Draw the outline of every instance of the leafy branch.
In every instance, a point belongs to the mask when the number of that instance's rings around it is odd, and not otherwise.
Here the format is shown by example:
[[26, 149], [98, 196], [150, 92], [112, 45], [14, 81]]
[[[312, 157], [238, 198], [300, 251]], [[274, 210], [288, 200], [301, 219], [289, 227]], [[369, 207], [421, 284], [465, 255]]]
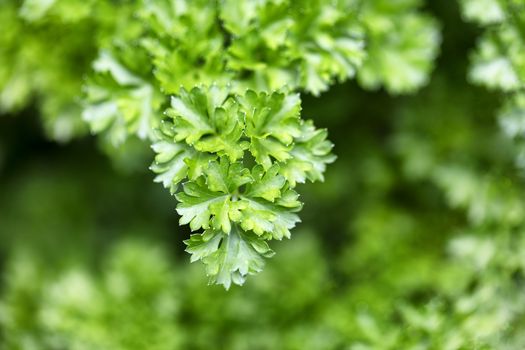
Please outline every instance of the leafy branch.
[[[196, 87], [189, 92], [183, 89], [179, 97], [173, 97], [161, 130], [162, 140], [152, 146], [158, 154], [152, 169], [158, 173], [157, 181], [161, 182], [173, 192], [179, 202], [177, 212], [181, 215], [180, 224], [189, 224], [192, 231], [205, 230], [186, 241], [188, 252], [192, 254], [192, 262], [201, 258], [206, 265], [211, 282], [221, 283], [228, 288], [232, 281], [240, 285], [247, 275], [260, 271], [263, 258], [273, 254], [268, 245], [267, 240], [289, 238], [291, 229], [300, 221], [296, 213], [302, 206], [293, 187], [307, 178], [318, 180], [327, 163], [334, 162], [335, 157], [330, 154], [332, 144], [325, 139], [327, 133], [314, 128], [312, 123], [303, 121], [300, 117], [300, 99], [298, 95], [275, 92], [270, 95], [249, 90], [243, 95], [231, 94], [215, 85], [208, 88]], [[185, 179], [182, 190], [177, 192], [178, 184]], [[313, 137], [316, 142], [310, 142]]]

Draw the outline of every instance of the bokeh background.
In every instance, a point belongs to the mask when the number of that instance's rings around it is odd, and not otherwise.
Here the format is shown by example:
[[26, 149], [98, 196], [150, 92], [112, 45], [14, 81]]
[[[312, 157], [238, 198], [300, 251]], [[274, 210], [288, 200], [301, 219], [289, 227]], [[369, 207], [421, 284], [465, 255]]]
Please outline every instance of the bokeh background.
[[318, 98], [306, 95], [302, 114], [328, 130], [339, 159], [328, 168], [325, 182], [299, 187], [305, 206], [301, 214], [302, 222], [294, 231], [292, 239], [274, 244], [277, 255], [268, 261], [265, 271], [228, 291], [219, 286], [208, 286], [201, 264], [190, 264], [182, 242], [189, 237], [189, 229], [179, 226], [175, 199], [152, 180], [154, 176], [148, 169], [153, 153], [127, 159], [126, 154], [111, 154], [90, 134], [67, 142], [49, 141], [40, 117], [43, 108], [34, 103], [0, 117], [0, 348], [7, 349], [414, 349], [525, 349], [525, 235], [525, 179], [514, 161], [515, 145], [502, 135], [495, 116], [503, 96], [467, 83], [468, 60], [482, 30], [463, 21], [456, 1], [429, 1], [424, 9], [438, 19], [442, 33], [440, 52], [429, 85], [411, 96], [393, 96], [381, 90], [367, 93], [354, 81], [335, 86]]

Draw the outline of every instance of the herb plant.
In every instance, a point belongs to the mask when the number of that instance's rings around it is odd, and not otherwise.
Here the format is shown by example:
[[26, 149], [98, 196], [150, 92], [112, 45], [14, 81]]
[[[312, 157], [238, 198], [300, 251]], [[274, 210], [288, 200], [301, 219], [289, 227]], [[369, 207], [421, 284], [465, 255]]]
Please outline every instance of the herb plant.
[[[290, 231], [300, 220], [297, 213], [303, 206], [295, 189], [297, 184], [322, 180], [326, 165], [336, 160], [326, 132], [301, 116], [301, 92], [318, 95], [335, 82], [357, 76], [365, 87], [376, 88], [383, 84], [394, 93], [412, 91], [425, 83], [437, 50], [437, 26], [431, 18], [418, 12], [419, 1], [401, 1], [394, 4], [383, 0], [293, 1], [140, 1], [123, 3], [26, 0], [19, 9], [14, 1], [4, 4], [6, 19], [17, 24], [5, 34], [3, 60], [12, 60], [22, 72], [8, 71], [2, 73], [4, 108], [11, 109], [23, 103], [31, 93], [42, 94], [44, 113], [52, 135], [59, 139], [68, 139], [79, 127], [78, 112], [94, 133], [116, 148], [125, 148], [128, 140], [138, 138], [151, 145], [156, 155], [151, 169], [158, 175], [154, 178], [175, 195], [181, 224], [188, 224], [195, 233], [186, 243], [192, 261], [203, 260], [211, 282], [229, 287], [231, 283], [242, 284], [247, 275], [261, 272], [265, 258], [274, 255], [267, 241], [291, 237]], [[71, 25], [74, 29], [74, 41], [63, 40], [52, 65], [31, 59], [49, 49], [45, 31], [63, 31]], [[44, 37], [20, 51], [15, 48], [18, 33], [38, 29]], [[24, 77], [24, 68], [28, 72], [41, 69], [44, 76], [41, 84], [33, 83], [30, 76]], [[72, 87], [55, 82], [53, 73], [58, 70], [65, 71]], [[99, 56], [93, 59], [91, 74], [87, 63], [77, 71], [77, 55], [87, 62], [97, 49]], [[20, 61], [26, 49], [30, 51], [28, 59]], [[64, 69], [60, 63], [72, 64], [71, 71]], [[77, 103], [81, 87], [84, 91], [83, 100]], [[118, 10], [118, 19], [107, 14]], [[81, 84], [82, 70], [88, 77]]]

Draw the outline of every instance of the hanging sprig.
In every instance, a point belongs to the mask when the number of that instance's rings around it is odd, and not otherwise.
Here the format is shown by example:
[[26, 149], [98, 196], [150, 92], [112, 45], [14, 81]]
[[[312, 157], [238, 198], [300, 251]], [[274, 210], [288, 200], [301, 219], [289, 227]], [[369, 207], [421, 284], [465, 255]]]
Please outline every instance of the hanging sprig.
[[[162, 140], [152, 146], [158, 155], [152, 169], [159, 174], [157, 179], [174, 192], [179, 203], [176, 210], [181, 215], [180, 224], [189, 224], [192, 231], [205, 231], [194, 235], [186, 242], [193, 261], [201, 259], [207, 266], [207, 272], [212, 282], [222, 283], [227, 289], [232, 282], [242, 284], [247, 274], [259, 272], [263, 264], [263, 257], [274, 255], [266, 242], [275, 239], [289, 238], [291, 229], [300, 221], [296, 213], [303, 206], [293, 188], [298, 182], [308, 178], [316, 181], [321, 177], [313, 175], [316, 169], [324, 169], [327, 163], [333, 162], [335, 158], [330, 152], [333, 145], [325, 140], [326, 133], [316, 130], [311, 122], [305, 122], [300, 117], [300, 99], [298, 95], [275, 92], [271, 94], [249, 90], [243, 95], [229, 94], [226, 89], [214, 85], [210, 87], [196, 87], [189, 92], [182, 89], [179, 97], [173, 97], [161, 130]], [[317, 136], [317, 142], [307, 142]], [[181, 189], [177, 185], [185, 179]]]

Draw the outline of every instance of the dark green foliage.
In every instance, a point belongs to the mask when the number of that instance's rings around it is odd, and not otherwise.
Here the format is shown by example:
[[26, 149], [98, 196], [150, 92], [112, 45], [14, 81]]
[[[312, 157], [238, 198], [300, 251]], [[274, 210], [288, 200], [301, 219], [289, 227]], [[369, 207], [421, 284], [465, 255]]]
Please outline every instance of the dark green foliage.
[[[521, 164], [522, 112], [523, 0], [464, 0], [457, 2], [428, 2], [423, 15], [417, 1], [334, 1], [312, 1], [308, 10], [294, 12], [307, 2], [278, 1], [242, 2], [171, 1], [113, 2], [56, 0], [51, 2], [26, 0], [20, 9], [12, 2], [2, 3], [0, 16], [13, 25], [0, 34], [0, 61], [25, 68], [17, 73], [0, 65], [1, 99], [5, 110], [19, 115], [0, 118], [0, 226], [1, 252], [0, 347], [8, 349], [349, 349], [525, 349], [525, 235], [525, 181]], [[45, 109], [48, 102], [62, 108], [55, 98], [76, 107], [67, 119], [80, 121], [81, 108], [93, 131], [100, 135], [110, 162], [96, 151], [91, 138], [82, 138], [60, 147], [43, 139], [34, 116], [40, 114], [45, 126], [54, 125], [55, 111]], [[21, 51], [48, 52], [53, 35], [41, 30], [42, 39], [27, 35], [27, 29], [45, 25], [56, 31], [73, 28], [50, 57], [79, 55], [87, 61], [71, 70], [43, 59], [29, 60]], [[204, 262], [209, 279], [227, 287], [207, 286], [199, 265], [189, 263], [185, 250]], [[441, 53], [432, 76], [428, 74], [437, 51], [438, 27], [443, 31]], [[155, 159], [151, 168], [168, 193], [152, 183], [147, 157]], [[428, 81], [429, 85], [409, 97], [388, 95], [414, 91]], [[260, 272], [273, 252], [265, 270], [240, 287], [247, 275]], [[364, 92], [360, 86], [376, 89], [383, 85], [387, 91]], [[118, 5], [121, 16], [108, 16]], [[356, 81], [333, 85], [355, 75]], [[83, 102], [78, 98], [83, 83], [85, 88]], [[275, 242], [292, 234], [293, 241]], [[298, 186], [308, 180], [325, 182]], [[66, 89], [70, 80], [77, 88]]]

